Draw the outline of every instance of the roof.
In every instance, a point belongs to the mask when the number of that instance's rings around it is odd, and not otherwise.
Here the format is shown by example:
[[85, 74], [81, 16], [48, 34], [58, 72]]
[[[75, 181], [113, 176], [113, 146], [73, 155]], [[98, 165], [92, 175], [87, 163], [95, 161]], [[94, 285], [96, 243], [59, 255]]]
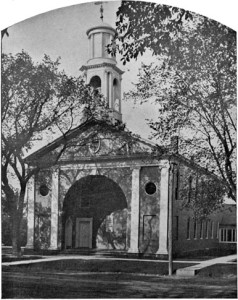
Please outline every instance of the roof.
[[103, 62], [99, 64], [87, 65], [83, 65], [80, 69], [80, 71], [82, 71], [90, 69], [103, 67], [107, 67], [107, 66], [112, 68], [117, 72], [122, 75], [125, 72], [120, 69], [114, 64], [106, 62]]
[[221, 222], [220, 221], [220, 226], [235, 226], [236, 224], [236, 205], [229, 205], [225, 206]]
[[[200, 166], [193, 161], [186, 158], [180, 154], [175, 152], [171, 147], [165, 147], [157, 145], [150, 141], [145, 140], [138, 136], [133, 134], [125, 129], [124, 125], [122, 123], [122, 127], [112, 124], [105, 120], [97, 120], [92, 118], [92, 119], [86, 121], [55, 140], [31, 154], [24, 159], [26, 163], [37, 164], [40, 159], [45, 156], [50, 152], [56, 149], [62, 145], [65, 145], [67, 141], [70, 141], [75, 138], [78, 137], [89, 129], [93, 128], [95, 126], [101, 126], [107, 130], [107, 132], [115, 133], [119, 133], [129, 138], [133, 139], [133, 141], [138, 142], [143, 145], [150, 148], [153, 153], [153, 158], [158, 160], [165, 159], [177, 162], [182, 163], [205, 174], [213, 177], [213, 178], [221, 182], [223, 181], [214, 174], [210, 172], [206, 169]], [[134, 157], [135, 158], [137, 157], [148, 156], [148, 152], [144, 151], [139, 154], [127, 156], [127, 159]], [[119, 159], [123, 159], [122, 155]], [[106, 159], [105, 155], [103, 159]]]
[[115, 34], [116, 32], [116, 31], [112, 26], [108, 24], [103, 22], [99, 22], [99, 23], [94, 25], [86, 31], [86, 32], [88, 36], [90, 32], [96, 29], [108, 29], [114, 32]]
[[159, 147], [153, 143], [149, 141], [144, 140], [138, 136], [134, 135], [133, 136], [131, 132], [125, 130], [124, 127], [117, 126], [104, 120], [102, 120], [90, 119], [81, 124], [77, 127], [71, 130], [64, 135], [56, 139], [50, 143], [36, 151], [31, 154], [24, 159], [26, 163], [37, 162], [38, 159], [41, 158], [46, 155], [60, 146], [65, 144], [65, 142], [69, 141], [75, 138], [87, 130], [94, 127], [95, 126], [101, 126], [112, 133], [119, 133], [143, 144], [152, 148]]

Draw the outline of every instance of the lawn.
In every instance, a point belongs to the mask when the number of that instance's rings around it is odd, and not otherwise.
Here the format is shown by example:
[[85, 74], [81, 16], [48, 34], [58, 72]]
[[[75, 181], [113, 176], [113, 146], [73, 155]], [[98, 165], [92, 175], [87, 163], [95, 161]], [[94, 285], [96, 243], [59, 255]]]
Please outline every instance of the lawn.
[[198, 272], [197, 276], [202, 277], [213, 277], [215, 278], [222, 277], [226, 278], [225, 277], [229, 278], [237, 276], [237, 265], [235, 264], [216, 264], [202, 269]]
[[[103, 272], [124, 273], [149, 274], [168, 275], [168, 262], [145, 261], [141, 261], [127, 260], [129, 261], [122, 260], [92, 259], [88, 260], [80, 259], [66, 259], [68, 260], [61, 259], [63, 260], [41, 262], [37, 263], [20, 265], [10, 266], [2, 266], [2, 271], [14, 271], [18, 272], [37, 271], [61, 271], [68, 272], [66, 271], [75, 272]], [[179, 263], [175, 262], [173, 265], [173, 271], [179, 268], [187, 267], [195, 264], [193, 263]]]

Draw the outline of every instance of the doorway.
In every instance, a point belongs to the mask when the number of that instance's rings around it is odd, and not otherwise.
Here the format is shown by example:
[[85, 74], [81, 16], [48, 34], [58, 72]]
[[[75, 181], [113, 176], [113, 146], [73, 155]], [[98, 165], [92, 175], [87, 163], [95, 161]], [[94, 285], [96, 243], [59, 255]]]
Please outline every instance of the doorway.
[[92, 248], [92, 218], [77, 218], [76, 221], [76, 230], [75, 247], [78, 248]]
[[[126, 198], [121, 188], [117, 183], [103, 175], [88, 175], [90, 176], [83, 177], [74, 183], [68, 191], [65, 197], [63, 206], [62, 231], [62, 249], [73, 248], [97, 248], [97, 238], [98, 230], [107, 216], [116, 211], [121, 210], [127, 207], [127, 203]], [[66, 221], [70, 219], [73, 222]], [[119, 218], [118, 221], [120, 223]]]

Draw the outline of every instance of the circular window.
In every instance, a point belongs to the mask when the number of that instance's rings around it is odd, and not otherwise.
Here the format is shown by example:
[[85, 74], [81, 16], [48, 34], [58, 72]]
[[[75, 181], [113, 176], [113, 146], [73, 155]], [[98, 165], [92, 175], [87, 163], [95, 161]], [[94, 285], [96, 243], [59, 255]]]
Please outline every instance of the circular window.
[[145, 190], [147, 194], [151, 195], [155, 193], [156, 191], [156, 185], [152, 182], [148, 182], [145, 187]]
[[49, 189], [46, 184], [42, 184], [39, 189], [40, 194], [43, 196], [44, 196], [48, 195], [49, 191]]
[[96, 154], [100, 149], [100, 145], [101, 145], [100, 139], [93, 139], [90, 144], [89, 147], [90, 151], [92, 154]]

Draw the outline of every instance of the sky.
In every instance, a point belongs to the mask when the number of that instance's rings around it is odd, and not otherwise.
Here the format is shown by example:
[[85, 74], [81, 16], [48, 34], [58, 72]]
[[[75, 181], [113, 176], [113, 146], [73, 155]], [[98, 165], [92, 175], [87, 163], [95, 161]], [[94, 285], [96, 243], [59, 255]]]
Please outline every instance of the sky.
[[[29, 53], [35, 61], [40, 61], [43, 57], [44, 53], [48, 54], [53, 60], [60, 56], [61, 58], [61, 66], [69, 75], [78, 76], [80, 67], [87, 62], [88, 56], [88, 42], [86, 34], [86, 30], [100, 21], [99, 5], [92, 2], [77, 4], [81, 1], [69, 0], [32, 1], [24, 0], [1, 0], [1, 8], [0, 22], [1, 29], [8, 27], [9, 37], [4, 37], [2, 44], [2, 51], [15, 54], [23, 49]], [[201, 0], [191, 6], [191, 1], [180, 0], [179, 2], [186, 6], [180, 6], [200, 13], [213, 18], [233, 28], [237, 25], [237, 17], [234, 13], [235, 9], [235, 1], [229, 0], [229, 5], [224, 5], [224, 1], [218, 0], [215, 1], [211, 0], [207, 1]], [[151, 118], [156, 118], [156, 109], [152, 104], [136, 105], [132, 102], [128, 101], [122, 101], [122, 110], [123, 120], [129, 129], [145, 138], [150, 135], [150, 130], [144, 119]], [[117, 58], [118, 63], [118, 67], [124, 71], [122, 83], [122, 92], [126, 92], [132, 88], [136, 78], [141, 62], [149, 63], [153, 60], [149, 52], [137, 61], [133, 61], [123, 66], [120, 62], [120, 57]], [[107, 1], [104, 5], [104, 21], [115, 28], [116, 12], [120, 2], [116, 1]], [[164, 4], [178, 5], [178, 1], [168, 0], [164, 0]], [[30, 19], [29, 16], [35, 16]], [[37, 15], [40, 11], [42, 14]], [[54, 9], [58, 7], [64, 8]], [[14, 22], [18, 22], [13, 26]]]
[[[5, 34], [2, 44], [2, 52], [16, 54], [23, 49], [28, 52], [35, 62], [42, 60], [44, 53], [48, 54], [53, 61], [60, 56], [61, 67], [70, 75], [77, 76], [80, 74], [79, 68], [85, 64], [89, 58], [88, 53], [88, 39], [86, 33], [87, 29], [100, 22], [100, 6], [91, 2], [59, 9], [38, 15], [9, 27], [8, 28], [9, 38]], [[150, 103], [142, 106], [135, 105], [132, 101], [122, 102], [122, 112], [123, 120], [129, 129], [147, 139], [150, 132], [150, 130], [146, 123], [145, 119], [155, 115], [155, 110]], [[124, 71], [122, 85], [122, 93], [130, 90], [133, 86], [132, 82], [136, 82], [136, 77], [141, 61], [149, 63], [153, 60], [149, 53], [141, 58], [137, 63], [131, 62], [124, 67], [120, 61], [120, 57], [117, 58], [118, 63], [118, 67]], [[116, 12], [120, 3], [116, 1], [111, 1], [104, 4], [104, 21], [115, 28]]]

